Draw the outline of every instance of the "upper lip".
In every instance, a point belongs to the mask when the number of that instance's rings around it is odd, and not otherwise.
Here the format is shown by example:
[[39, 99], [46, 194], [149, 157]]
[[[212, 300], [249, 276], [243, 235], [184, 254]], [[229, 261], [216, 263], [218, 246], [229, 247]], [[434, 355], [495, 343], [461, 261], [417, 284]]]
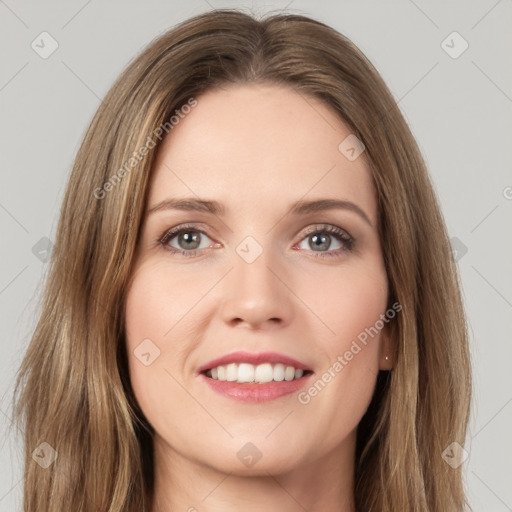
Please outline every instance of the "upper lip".
[[266, 363], [276, 364], [280, 363], [286, 366], [291, 366], [296, 369], [311, 370], [307, 365], [291, 357], [275, 352], [269, 352], [251, 353], [243, 351], [237, 351], [215, 359], [199, 367], [198, 373], [223, 365], [231, 363], [247, 363], [255, 365]]

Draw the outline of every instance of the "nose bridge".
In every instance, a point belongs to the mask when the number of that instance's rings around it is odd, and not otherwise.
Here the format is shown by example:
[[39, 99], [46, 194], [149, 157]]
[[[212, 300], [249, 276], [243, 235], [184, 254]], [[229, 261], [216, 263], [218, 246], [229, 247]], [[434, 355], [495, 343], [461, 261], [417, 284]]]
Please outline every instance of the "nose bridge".
[[233, 269], [226, 284], [227, 288], [225, 295], [226, 299], [223, 312], [225, 321], [230, 322], [245, 322], [255, 327], [265, 322], [280, 323], [286, 323], [290, 321], [291, 313], [290, 293], [284, 283], [285, 279], [278, 277], [281, 266], [278, 258], [270, 247], [264, 246], [252, 237], [246, 237], [235, 249], [233, 256]]

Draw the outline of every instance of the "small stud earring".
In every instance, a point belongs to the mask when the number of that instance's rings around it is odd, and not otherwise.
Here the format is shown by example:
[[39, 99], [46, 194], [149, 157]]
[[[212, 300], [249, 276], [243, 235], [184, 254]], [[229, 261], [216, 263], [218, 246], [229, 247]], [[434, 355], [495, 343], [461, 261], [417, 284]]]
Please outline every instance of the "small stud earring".
[[386, 362], [387, 361], [389, 360], [389, 356], [386, 355], [385, 358]]

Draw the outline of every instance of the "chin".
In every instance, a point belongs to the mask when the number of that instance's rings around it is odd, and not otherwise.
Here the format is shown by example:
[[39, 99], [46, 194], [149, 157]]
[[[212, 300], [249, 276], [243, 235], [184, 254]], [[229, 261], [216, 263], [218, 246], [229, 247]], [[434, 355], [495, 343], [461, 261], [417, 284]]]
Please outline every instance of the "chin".
[[294, 454], [288, 452], [267, 454], [263, 450], [259, 459], [256, 456], [252, 461], [246, 457], [241, 460], [237, 456], [228, 458], [224, 457], [220, 458], [212, 464], [211, 459], [209, 464], [213, 469], [236, 476], [265, 477], [288, 473], [296, 468], [300, 465], [300, 459]]

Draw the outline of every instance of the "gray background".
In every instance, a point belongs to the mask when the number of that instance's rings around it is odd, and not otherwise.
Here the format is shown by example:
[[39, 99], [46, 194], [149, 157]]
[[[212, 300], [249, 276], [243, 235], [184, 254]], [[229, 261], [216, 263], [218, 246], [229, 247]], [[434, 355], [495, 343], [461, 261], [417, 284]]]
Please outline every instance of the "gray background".
[[[235, 2], [198, 0], [184, 4], [168, 1], [31, 1], [0, 0], [0, 47], [3, 51], [0, 72], [0, 97], [1, 185], [0, 194], [1, 248], [0, 297], [1, 322], [0, 395], [0, 511], [21, 510], [21, 447], [9, 434], [13, 380], [35, 324], [38, 307], [38, 295], [46, 269], [43, 236], [53, 240], [64, 187], [84, 131], [108, 89], [130, 59], [159, 34], [192, 15], [220, 7], [246, 7], [257, 13], [283, 8], [324, 21], [351, 38], [372, 61], [390, 87], [412, 129], [430, 169], [457, 254], [470, 329], [475, 382], [475, 394], [469, 435], [464, 448], [470, 453], [464, 467], [470, 499], [475, 511], [496, 512], [512, 510], [512, 399], [511, 344], [512, 281], [510, 224], [512, 205], [511, 145], [512, 71], [510, 52], [512, 45], [511, 0], [453, 1], [314, 1]], [[30, 45], [45, 30], [58, 42], [58, 49], [44, 60]], [[456, 30], [470, 47], [455, 59], [444, 50], [459, 53], [463, 42], [448, 36]]]

